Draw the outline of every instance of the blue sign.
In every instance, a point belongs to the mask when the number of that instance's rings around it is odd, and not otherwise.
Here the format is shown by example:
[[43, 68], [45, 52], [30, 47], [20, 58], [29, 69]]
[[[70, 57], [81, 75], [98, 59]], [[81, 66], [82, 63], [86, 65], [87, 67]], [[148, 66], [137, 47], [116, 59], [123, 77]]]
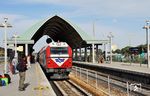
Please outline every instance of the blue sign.
[[64, 58], [60, 59], [62, 58], [56, 58], [55, 61], [61, 63], [62, 61], [63, 63], [65, 59]]

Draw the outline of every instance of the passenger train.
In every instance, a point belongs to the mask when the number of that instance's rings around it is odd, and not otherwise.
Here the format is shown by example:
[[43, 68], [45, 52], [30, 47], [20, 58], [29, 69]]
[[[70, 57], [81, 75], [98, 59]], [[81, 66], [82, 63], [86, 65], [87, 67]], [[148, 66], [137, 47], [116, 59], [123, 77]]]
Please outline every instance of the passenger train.
[[39, 58], [39, 60], [38, 60], [40, 64], [45, 71], [49, 77], [47, 78], [54, 79], [67, 79], [70, 72], [71, 72], [72, 64], [72, 50], [70, 46], [65, 42], [52, 42], [48, 44], [46, 45], [48, 46], [43, 47], [38, 54]]

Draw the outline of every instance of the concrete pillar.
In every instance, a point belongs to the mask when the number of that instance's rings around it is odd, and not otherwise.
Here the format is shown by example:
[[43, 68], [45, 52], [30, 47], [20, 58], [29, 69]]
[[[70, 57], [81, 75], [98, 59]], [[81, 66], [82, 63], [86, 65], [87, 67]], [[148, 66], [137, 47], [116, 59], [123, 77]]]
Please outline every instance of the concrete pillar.
[[90, 54], [89, 61], [92, 62], [92, 44], [90, 47]]
[[94, 64], [95, 62], [95, 57], [94, 46], [94, 42], [92, 45], [92, 60]]
[[28, 44], [25, 44], [25, 54], [27, 57], [28, 53]]
[[97, 63], [98, 61], [98, 44], [96, 45], [96, 49], [95, 58], [97, 59], [95, 59]]
[[87, 62], [87, 47], [85, 47], [85, 53], [84, 54], [85, 62]]

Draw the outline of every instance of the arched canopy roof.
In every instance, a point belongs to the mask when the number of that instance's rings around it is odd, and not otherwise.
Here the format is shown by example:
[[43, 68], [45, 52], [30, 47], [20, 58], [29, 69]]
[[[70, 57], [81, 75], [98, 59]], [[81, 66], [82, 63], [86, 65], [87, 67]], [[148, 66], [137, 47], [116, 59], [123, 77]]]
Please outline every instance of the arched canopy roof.
[[54, 41], [59, 41], [57, 40], [61, 41], [66, 42], [73, 48], [76, 48], [81, 46], [81, 47], [87, 43], [87, 41], [93, 40], [91, 36], [88, 35], [84, 32], [78, 27], [74, 24], [73, 24], [70, 22], [61, 18], [58, 16], [54, 16], [51, 18], [49, 18], [45, 20], [43, 20], [37, 23], [30, 28], [24, 33], [21, 35], [20, 36], [21, 39], [28, 40], [34, 40], [34, 44], [35, 43], [44, 35], [47, 35], [51, 37]]

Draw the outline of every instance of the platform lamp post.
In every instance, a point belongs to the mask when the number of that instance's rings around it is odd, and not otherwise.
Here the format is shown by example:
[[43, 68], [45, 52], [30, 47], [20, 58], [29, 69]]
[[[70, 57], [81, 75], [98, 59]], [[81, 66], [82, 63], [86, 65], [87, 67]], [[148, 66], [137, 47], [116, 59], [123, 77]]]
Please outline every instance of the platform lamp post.
[[142, 28], [145, 29], [146, 29], [146, 37], [147, 49], [147, 67], [150, 68], [149, 55], [149, 30], [150, 26], [149, 25], [150, 21], [148, 20], [146, 20], [146, 25]]
[[109, 38], [110, 46], [110, 65], [112, 62], [112, 39], [114, 36], [113, 37], [112, 33], [111, 31], [107, 37]]
[[5, 41], [5, 61], [4, 72], [5, 74], [8, 73], [7, 66], [8, 66], [7, 63], [7, 28], [12, 27], [9, 23], [7, 23], [8, 18], [4, 18], [4, 23], [2, 23], [1, 22], [0, 27], [4, 27], [4, 31], [5, 37], [4, 35]]
[[[92, 43], [92, 60], [94, 64], [95, 62], [95, 54], [94, 43]], [[95, 39], [95, 21], [93, 21], [93, 36]]]

